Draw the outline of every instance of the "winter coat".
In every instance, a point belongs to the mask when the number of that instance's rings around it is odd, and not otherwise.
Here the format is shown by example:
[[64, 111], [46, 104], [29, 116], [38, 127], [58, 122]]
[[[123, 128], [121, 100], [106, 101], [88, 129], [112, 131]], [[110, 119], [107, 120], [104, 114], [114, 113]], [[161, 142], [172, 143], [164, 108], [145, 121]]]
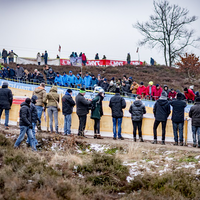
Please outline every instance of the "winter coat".
[[13, 98], [12, 91], [5, 86], [3, 85], [1, 89], [0, 87], [0, 109], [6, 109], [6, 110], [10, 109], [12, 104]]
[[176, 123], [183, 123], [184, 121], [184, 109], [187, 105], [186, 102], [180, 99], [175, 99], [169, 102], [169, 103], [173, 108], [172, 117], [172, 121]]
[[174, 91], [172, 94], [171, 90], [168, 95], [169, 99], [174, 99], [175, 98], [177, 93]]
[[62, 81], [64, 86], [68, 86], [68, 74], [67, 76], [66, 74], [62, 76]]
[[103, 82], [101, 85], [101, 87], [105, 90], [103, 91], [107, 92], [109, 85], [107, 82]]
[[162, 88], [160, 87], [159, 89], [155, 88], [153, 91], [153, 95], [152, 95], [156, 101], [159, 97], [160, 97], [162, 92]]
[[46, 77], [48, 81], [54, 82], [56, 75], [56, 73], [55, 72], [49, 73], [51, 72], [48, 72], [47, 77]]
[[85, 76], [83, 80], [83, 85], [85, 85], [85, 88], [89, 88], [91, 85], [91, 78], [92, 80], [91, 76], [87, 75], [89, 76]]
[[137, 101], [134, 101], [132, 105], [130, 107], [129, 111], [131, 115], [132, 121], [141, 121], [143, 118], [143, 114], [146, 114], [146, 109], [144, 105], [140, 100], [135, 100]]
[[118, 94], [116, 94], [110, 99], [109, 106], [111, 108], [112, 112], [112, 117], [115, 118], [121, 118], [123, 117], [123, 113], [122, 108], [123, 110], [126, 106], [126, 104], [125, 99], [120, 96], [120, 94], [116, 93]]
[[136, 83], [133, 83], [130, 88], [130, 89], [132, 93], [133, 94], [137, 94], [137, 90], [139, 87], [140, 86]]
[[72, 114], [73, 110], [74, 105], [75, 107], [75, 102], [71, 96], [67, 91], [66, 93], [62, 98], [62, 109], [63, 115], [67, 115]]
[[78, 116], [83, 116], [88, 114], [89, 112], [89, 107], [91, 104], [91, 102], [85, 99], [85, 97], [81, 94], [79, 93], [76, 97], [75, 99], [76, 103], [76, 112]]
[[[169, 90], [167, 85], [165, 85], [163, 86], [163, 92], [164, 90], [167, 94], [168, 95], [170, 91], [171, 90]], [[167, 90], [164, 89], [166, 86], [167, 88]]]
[[91, 119], [100, 119], [103, 114], [102, 103], [103, 98], [102, 96], [98, 94], [92, 101], [92, 104], [94, 108], [91, 113]]
[[158, 99], [154, 105], [153, 112], [156, 120], [159, 121], [167, 121], [167, 119], [170, 113], [170, 106], [168, 100]]
[[13, 78], [15, 75], [15, 70], [11, 68], [11, 69], [8, 67], [7, 66], [6, 73], [8, 78], [13, 79]]
[[130, 93], [130, 85], [128, 84], [124, 85], [126, 86], [122, 86], [122, 90], [124, 94], [126, 93]]
[[82, 54], [82, 61], [86, 61], [86, 58], [85, 54]]
[[39, 86], [40, 87], [36, 88], [33, 92], [33, 95], [36, 95], [38, 99], [37, 98], [37, 103], [34, 105], [39, 106], [43, 106], [46, 101], [46, 92], [44, 88]]
[[20, 112], [20, 120], [19, 125], [22, 126], [28, 126], [32, 124], [31, 120], [31, 116], [30, 105], [25, 102], [24, 101], [21, 105]]
[[130, 62], [131, 61], [131, 57], [129, 53], [127, 56], [127, 62]]
[[195, 96], [194, 92], [190, 89], [189, 88], [187, 94], [185, 91], [184, 94], [187, 100], [193, 100], [194, 101]]
[[15, 71], [16, 77], [18, 78], [22, 78], [24, 75], [24, 68], [22, 67], [17, 68], [19, 67], [17, 67]]
[[2, 53], [2, 58], [7, 58], [8, 54], [6, 50], [3, 50]]
[[63, 86], [63, 80], [61, 75], [58, 76], [60, 77], [56, 76], [55, 80], [54, 78], [54, 83], [55, 83], [59, 86]]
[[145, 96], [146, 94], [146, 87], [143, 85], [142, 87], [138, 87], [137, 91], [137, 95]]
[[195, 126], [200, 127], [200, 102], [196, 102], [195, 105], [192, 106], [189, 112], [189, 117], [192, 118], [192, 126]]
[[30, 105], [31, 119], [32, 124], [33, 123], [37, 123], [38, 117], [37, 111], [36, 107], [34, 103], [31, 103]]
[[57, 87], [55, 86], [53, 86], [50, 90], [48, 94], [46, 96], [45, 102], [48, 101], [47, 106], [48, 107], [52, 107], [50, 106], [54, 107], [57, 107], [57, 105], [56, 101], [59, 102], [59, 94], [57, 92]]
[[[153, 96], [153, 92], [156, 88], [156, 86], [154, 85], [150, 86], [149, 84], [146, 88], [146, 95], [151, 96]], [[150, 87], [151, 89], [151, 94], [150, 91]]]
[[90, 85], [92, 87], [94, 87], [94, 85], [98, 85], [98, 79], [96, 78], [92, 79], [94, 78], [91, 78]]
[[68, 85], [70, 86], [75, 84], [76, 77], [74, 76], [76, 75], [71, 74], [73, 75], [68, 75]]
[[83, 79], [80, 77], [78, 78], [77, 76], [76, 79], [75, 84], [77, 88], [81, 88], [83, 83]]
[[37, 54], [37, 62], [41, 62], [41, 55], [39, 54]]

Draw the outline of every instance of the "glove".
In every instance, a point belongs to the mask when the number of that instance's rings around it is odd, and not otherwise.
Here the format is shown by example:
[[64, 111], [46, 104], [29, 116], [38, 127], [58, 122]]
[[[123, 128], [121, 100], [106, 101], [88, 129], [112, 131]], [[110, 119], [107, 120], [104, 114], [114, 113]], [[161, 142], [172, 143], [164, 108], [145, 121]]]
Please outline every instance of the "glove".
[[33, 129], [33, 126], [31, 125], [29, 125], [29, 129]]

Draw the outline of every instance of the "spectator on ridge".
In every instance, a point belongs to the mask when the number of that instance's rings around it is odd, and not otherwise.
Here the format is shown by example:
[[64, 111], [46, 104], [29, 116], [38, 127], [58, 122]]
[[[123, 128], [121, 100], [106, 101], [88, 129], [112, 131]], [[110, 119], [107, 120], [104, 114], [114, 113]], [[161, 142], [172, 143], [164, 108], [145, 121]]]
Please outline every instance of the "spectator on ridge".
[[127, 55], [127, 64], [130, 64], [131, 61], [131, 57], [129, 52]]
[[46, 50], [45, 49], [44, 60], [46, 66], [47, 64], [48, 58], [48, 54]]
[[17, 56], [19, 56], [17, 54], [13, 52], [13, 50], [11, 50], [11, 52], [9, 54], [9, 63], [13, 63], [14, 61], [14, 55]]
[[4, 48], [2, 52], [2, 57], [4, 61], [4, 64], [7, 63], [7, 58], [8, 54], [6, 50]]
[[41, 56], [39, 51], [37, 54], [36, 60], [37, 58], [38, 65], [42, 64], [41, 63]]
[[96, 53], [95, 58], [95, 60], [99, 60], [99, 56], [98, 53]]
[[82, 62], [85, 67], [87, 62], [87, 61], [85, 53], [83, 53], [82, 56]]

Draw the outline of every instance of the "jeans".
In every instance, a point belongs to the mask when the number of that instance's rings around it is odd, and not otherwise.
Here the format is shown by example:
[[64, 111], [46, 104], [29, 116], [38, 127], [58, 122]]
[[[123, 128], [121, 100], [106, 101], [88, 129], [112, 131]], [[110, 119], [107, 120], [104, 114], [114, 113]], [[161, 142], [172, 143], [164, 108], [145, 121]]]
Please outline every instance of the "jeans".
[[28, 137], [30, 142], [30, 146], [31, 146], [33, 150], [36, 150], [35, 143], [34, 145], [34, 140], [33, 136], [32, 131], [28, 126], [20, 126], [20, 134], [17, 140], [16, 141], [14, 146], [17, 147], [18, 147], [23, 140], [25, 135], [25, 133], [26, 133]]
[[3, 57], [4, 63], [5, 64], [7, 64], [7, 57]]
[[58, 131], [58, 112], [57, 107], [56, 107], [50, 106], [52, 107], [48, 107], [47, 110], [50, 121], [50, 131], [53, 132], [53, 117], [54, 115], [55, 129], [57, 133]]
[[[9, 109], [5, 109], [5, 126], [7, 127], [8, 126], [9, 118]], [[4, 109], [0, 109], [0, 119], [1, 121], [1, 116]]]
[[[33, 128], [32, 129], [33, 140], [35, 147], [38, 143], [38, 142], [36, 138], [36, 132], [35, 131], [36, 123], [32, 123]], [[30, 141], [28, 137], [26, 142], [29, 144], [30, 144]]]
[[67, 115], [65, 115], [64, 118], [64, 134], [67, 135], [67, 134], [70, 135], [71, 133], [71, 114]]
[[84, 136], [84, 132], [86, 124], [87, 119], [87, 115], [81, 115], [83, 116], [78, 115], [79, 119], [79, 124], [78, 135], [80, 136]]
[[163, 121], [159, 121], [155, 120], [153, 129], [154, 135], [154, 140], [157, 140], [157, 128], [160, 123], [161, 122], [162, 124], [162, 141], [165, 141], [165, 139], [166, 125], [167, 121]]
[[132, 121], [133, 127], [133, 135], [135, 139], [136, 137], [136, 132], [138, 128], [138, 133], [140, 138], [142, 138], [142, 133], [141, 129], [142, 125], [142, 121]]
[[200, 146], [200, 127], [194, 126], [192, 126], [193, 140], [193, 144], [197, 145], [196, 144], [197, 141], [196, 140], [196, 134], [198, 138], [198, 146]]
[[116, 134], [116, 126], [118, 123], [118, 138], [119, 138], [123, 137], [121, 135], [121, 130], [122, 118], [112, 118], [113, 120], [113, 131], [114, 137], [115, 139], [117, 135]]
[[178, 142], [178, 135], [177, 131], [179, 130], [179, 136], [180, 142], [183, 142], [183, 130], [184, 122], [180, 123], [178, 123], [172, 122], [173, 126], [174, 138], [175, 142]]
[[94, 119], [94, 134], [100, 134], [100, 119]]
[[37, 112], [39, 120], [40, 119], [41, 121], [41, 119], [43, 108], [42, 106], [38, 106], [36, 105]]

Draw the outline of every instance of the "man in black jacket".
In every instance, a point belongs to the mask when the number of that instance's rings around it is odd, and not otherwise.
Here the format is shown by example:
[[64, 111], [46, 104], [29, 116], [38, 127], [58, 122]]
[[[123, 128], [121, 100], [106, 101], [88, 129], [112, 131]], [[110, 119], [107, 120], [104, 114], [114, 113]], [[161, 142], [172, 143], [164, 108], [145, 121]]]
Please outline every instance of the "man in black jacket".
[[14, 147], [17, 148], [18, 148], [20, 144], [23, 140], [26, 132], [30, 142], [30, 144], [33, 150], [36, 150], [36, 148], [34, 144], [34, 139], [32, 134], [32, 130], [31, 115], [30, 106], [31, 100], [30, 98], [26, 98], [25, 103], [24, 101], [21, 105], [20, 114], [20, 123], [19, 121], [20, 129], [20, 134], [16, 142], [15, 143]]
[[116, 88], [115, 95], [110, 99], [109, 106], [111, 108], [112, 112], [113, 128], [113, 134], [114, 134], [113, 138], [115, 141], [117, 136], [116, 133], [116, 124], [118, 124], [118, 139], [124, 140], [122, 139], [124, 139], [121, 135], [121, 127], [123, 115], [123, 113], [122, 108], [123, 110], [126, 106], [126, 104], [125, 99], [120, 96], [120, 93], [119, 88]]
[[9, 89], [8, 88], [8, 84], [7, 82], [3, 82], [2, 88], [0, 90], [0, 118], [1, 120], [1, 116], [4, 109], [5, 111], [5, 129], [7, 130], [9, 129], [8, 125], [9, 121], [9, 111], [11, 107], [13, 99], [12, 91]]
[[72, 97], [71, 94], [72, 96], [72, 90], [70, 89], [69, 88], [64, 96], [63, 95], [62, 102], [62, 110], [64, 117], [64, 135], [70, 135], [71, 133], [71, 115], [73, 111], [73, 107], [75, 106], [75, 102]]
[[200, 97], [198, 97], [197, 99], [196, 97], [196, 102], [194, 106], [192, 106], [189, 112], [189, 117], [192, 118], [192, 124], [193, 140], [193, 147], [196, 147], [196, 134], [198, 137], [198, 148], [200, 148]]
[[172, 120], [174, 136], [175, 144], [173, 145], [178, 145], [178, 137], [177, 130], [179, 130], [180, 146], [183, 146], [183, 135], [184, 119], [184, 109], [187, 105], [185, 101], [181, 99], [183, 98], [182, 97], [181, 93], [178, 93], [177, 95], [177, 99], [170, 101], [170, 104], [173, 108], [172, 116]]
[[86, 125], [87, 115], [89, 112], [89, 106], [91, 105], [91, 101], [86, 100], [84, 97], [86, 92], [84, 88], [81, 88], [78, 95], [77, 95], [75, 99], [76, 103], [76, 112], [79, 118], [79, 126], [78, 135], [81, 136], [85, 137], [84, 134], [85, 127]]
[[162, 125], [162, 145], [165, 145], [165, 135], [167, 119], [170, 113], [170, 106], [167, 99], [167, 93], [164, 91], [163, 91], [160, 98], [158, 99], [154, 105], [153, 112], [155, 117], [154, 128], [153, 126], [154, 138], [154, 142], [153, 140], [152, 144], [157, 144], [157, 128], [161, 121]]

